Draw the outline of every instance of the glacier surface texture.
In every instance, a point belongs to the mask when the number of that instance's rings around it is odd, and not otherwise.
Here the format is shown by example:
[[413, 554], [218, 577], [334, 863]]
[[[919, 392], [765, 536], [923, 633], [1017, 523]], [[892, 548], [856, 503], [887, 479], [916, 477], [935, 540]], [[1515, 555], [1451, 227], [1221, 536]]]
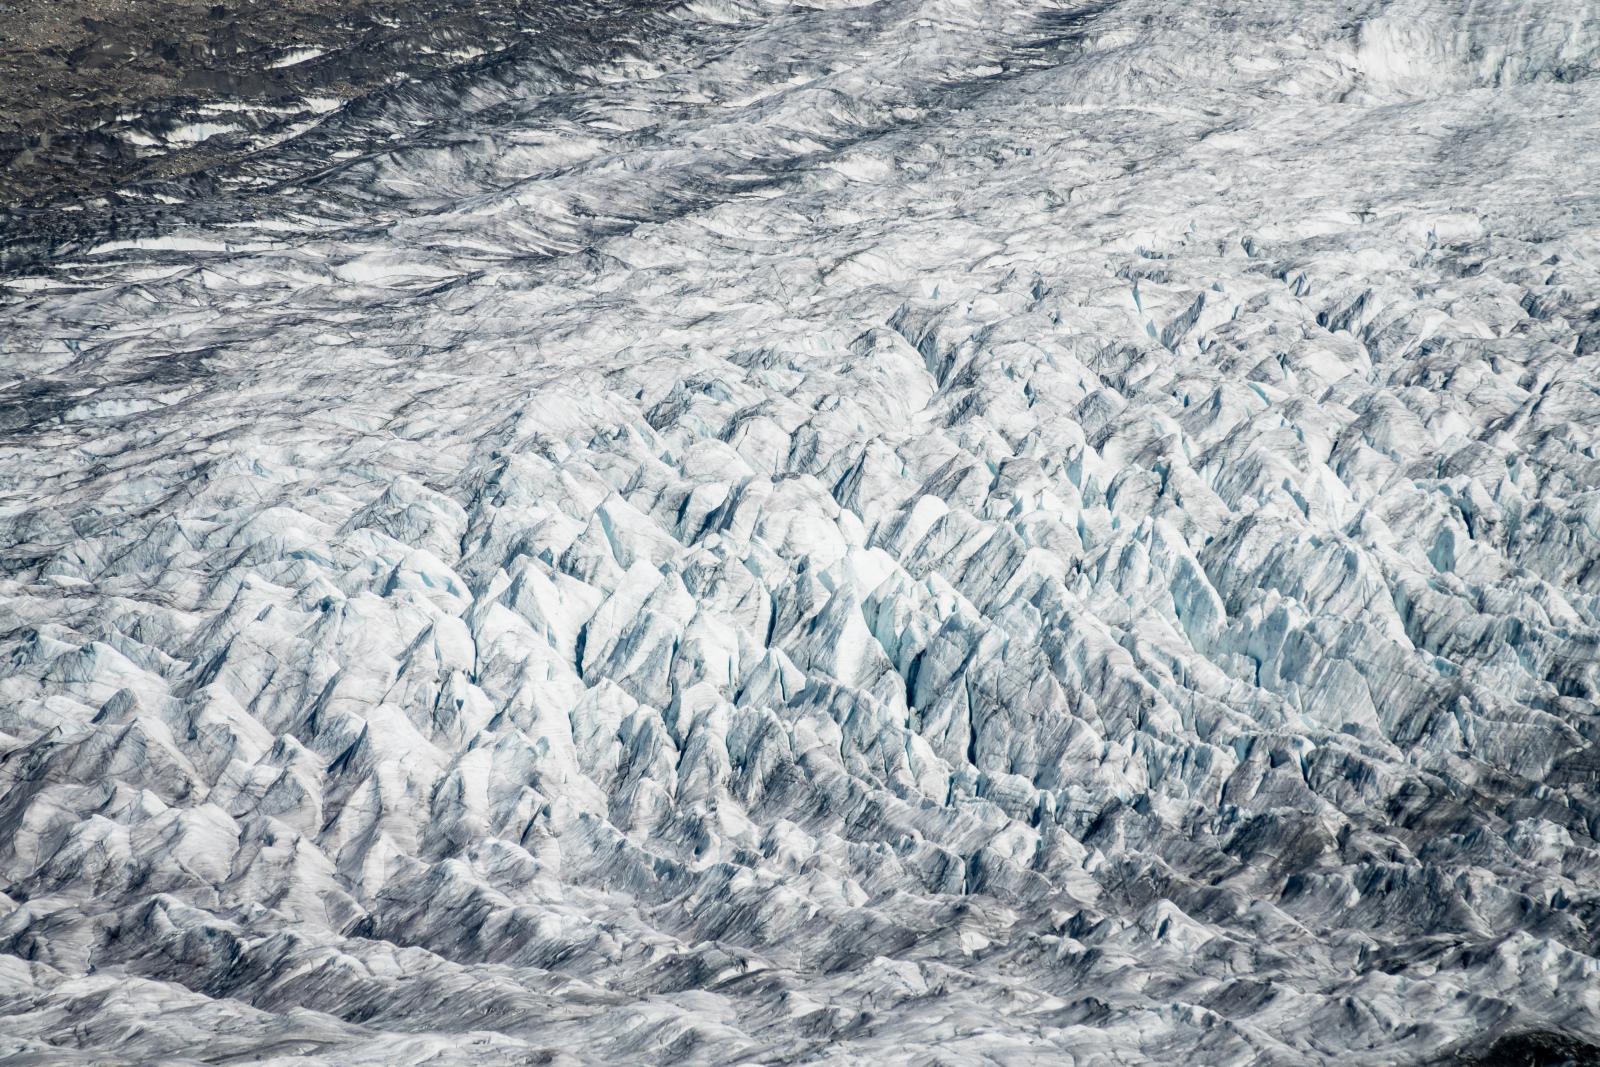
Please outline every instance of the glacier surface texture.
[[0, 373], [0, 1063], [653, 1064], [1439, 1064], [1510, 1046], [1582, 1050], [1600, 1038], [1600, 14], [1590, 0], [983, 0], [597, 2], [530, 25], [520, 41], [334, 105], [217, 171], [7, 222]]

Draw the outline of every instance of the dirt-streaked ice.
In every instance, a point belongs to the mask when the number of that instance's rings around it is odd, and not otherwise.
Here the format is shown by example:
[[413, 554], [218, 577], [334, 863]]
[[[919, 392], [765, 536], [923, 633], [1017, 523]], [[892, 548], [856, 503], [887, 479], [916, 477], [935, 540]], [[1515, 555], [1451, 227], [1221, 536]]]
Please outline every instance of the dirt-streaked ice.
[[346, 108], [168, 204], [89, 213], [15, 244], [0, 320], [0, 1062], [1082, 1064], [1418, 1064], [1530, 1030], [1600, 1043], [1600, 192], [1600, 8], [1572, 0], [1107, 1], [884, 0], [864, 5], [700, 0], [632, 8], [604, 46], [542, 37]]

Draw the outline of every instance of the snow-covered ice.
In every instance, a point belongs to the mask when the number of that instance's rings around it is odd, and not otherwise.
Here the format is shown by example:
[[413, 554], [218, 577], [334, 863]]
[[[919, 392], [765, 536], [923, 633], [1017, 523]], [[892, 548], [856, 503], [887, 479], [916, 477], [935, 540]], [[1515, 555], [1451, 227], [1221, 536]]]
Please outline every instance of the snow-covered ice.
[[1529, 1031], [1600, 1043], [1600, 12], [1589, 0], [1115, 0], [1076, 7], [1037, 0], [696, 0], [573, 7], [573, 24], [348, 106], [206, 181], [11, 235], [0, 329], [0, 1063], [655, 1064], [1420, 1064]]

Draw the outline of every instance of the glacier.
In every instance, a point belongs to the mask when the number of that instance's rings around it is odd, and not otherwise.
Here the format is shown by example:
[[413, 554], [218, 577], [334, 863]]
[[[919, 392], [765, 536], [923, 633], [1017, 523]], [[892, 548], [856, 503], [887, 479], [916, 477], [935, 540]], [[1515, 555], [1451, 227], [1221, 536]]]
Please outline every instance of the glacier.
[[0, 1064], [1382, 1064], [1600, 1062], [1600, 193], [1600, 7], [1585, 0], [1101, 0], [594, 0], [518, 42], [344, 103], [227, 167], [5, 221], [0, 316]]

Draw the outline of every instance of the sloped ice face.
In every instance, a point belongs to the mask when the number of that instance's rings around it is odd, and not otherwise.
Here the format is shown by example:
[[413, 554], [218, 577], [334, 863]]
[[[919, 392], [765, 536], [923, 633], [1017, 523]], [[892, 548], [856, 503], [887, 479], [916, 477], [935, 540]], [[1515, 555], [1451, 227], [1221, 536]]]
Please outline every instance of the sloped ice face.
[[861, 6], [704, 0], [591, 13], [606, 46], [544, 38], [339, 112], [158, 217], [103, 214], [17, 246], [6, 299], [0, 670], [0, 1054], [20, 1062], [633, 1063], [1419, 1063], [1527, 1030], [1600, 1041], [1600, 718], [1600, 271], [1596, 12], [1571, 0], [1218, 3], [890, 0]]

